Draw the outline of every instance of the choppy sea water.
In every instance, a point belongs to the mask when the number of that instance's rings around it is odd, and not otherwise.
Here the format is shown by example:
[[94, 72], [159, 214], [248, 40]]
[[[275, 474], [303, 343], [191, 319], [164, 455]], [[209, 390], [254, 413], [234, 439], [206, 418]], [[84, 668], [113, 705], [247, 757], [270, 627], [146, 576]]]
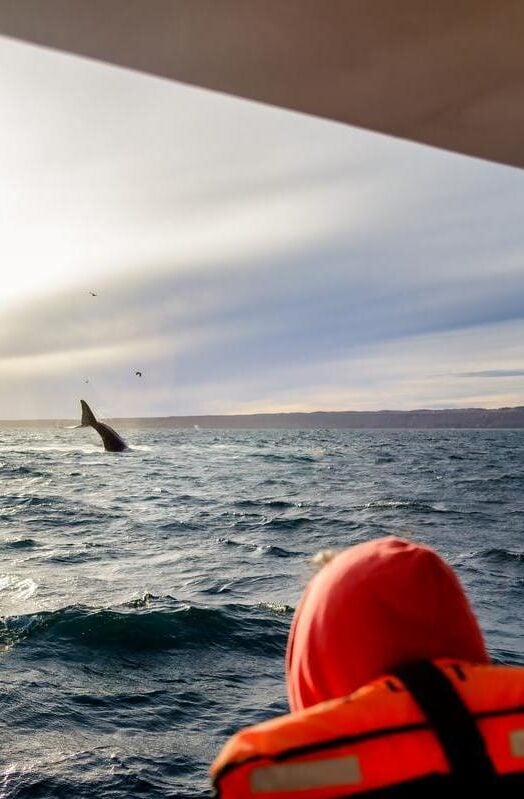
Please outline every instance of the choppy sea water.
[[0, 799], [73, 797], [94, 799], [140, 797], [190, 799], [211, 796], [206, 770], [218, 749], [234, 730], [287, 711], [283, 681], [283, 655], [293, 608], [310, 573], [309, 558], [322, 547], [339, 547], [389, 533], [406, 534], [435, 547], [458, 571], [485, 630], [491, 654], [497, 661], [524, 664], [521, 618], [524, 605], [524, 431], [289, 431], [121, 430], [133, 449], [123, 454], [104, 453], [93, 430], [10, 430], [0, 431]]

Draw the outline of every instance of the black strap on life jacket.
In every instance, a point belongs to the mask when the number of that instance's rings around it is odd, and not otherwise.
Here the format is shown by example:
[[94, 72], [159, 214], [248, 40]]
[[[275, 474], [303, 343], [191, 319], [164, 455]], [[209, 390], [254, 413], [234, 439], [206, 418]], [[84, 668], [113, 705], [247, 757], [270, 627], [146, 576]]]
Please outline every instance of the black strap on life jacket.
[[455, 781], [465, 786], [492, 784], [497, 776], [496, 772], [486, 750], [485, 744], [472, 715], [456, 691], [454, 687], [441, 670], [429, 661], [421, 661], [395, 670], [395, 674], [404, 684], [425, 714], [444, 751]]

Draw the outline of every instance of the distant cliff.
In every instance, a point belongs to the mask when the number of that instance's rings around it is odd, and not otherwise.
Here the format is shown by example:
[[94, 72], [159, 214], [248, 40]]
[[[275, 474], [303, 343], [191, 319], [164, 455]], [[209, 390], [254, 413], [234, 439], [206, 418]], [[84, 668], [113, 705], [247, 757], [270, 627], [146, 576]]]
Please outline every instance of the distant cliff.
[[[444, 410], [432, 410], [422, 409], [407, 411], [386, 410], [373, 412], [355, 411], [232, 415], [182, 416], [131, 418], [114, 418], [109, 420], [124, 427], [179, 428], [226, 429], [418, 429], [499, 429], [524, 428], [524, 406], [490, 409], [479, 408]], [[59, 426], [71, 424], [71, 420], [16, 420], [0, 420], [0, 426], [10, 427], [23, 426]]]
[[224, 429], [308, 429], [323, 428], [340, 429], [344, 428], [359, 429], [434, 429], [477, 428], [481, 429], [524, 428], [524, 405], [512, 408], [488, 409], [475, 409], [392, 411], [388, 410], [373, 412], [354, 411], [237, 415], [181, 416], [117, 420], [123, 424], [130, 424], [142, 426], [190, 428], [196, 425], [201, 428]]

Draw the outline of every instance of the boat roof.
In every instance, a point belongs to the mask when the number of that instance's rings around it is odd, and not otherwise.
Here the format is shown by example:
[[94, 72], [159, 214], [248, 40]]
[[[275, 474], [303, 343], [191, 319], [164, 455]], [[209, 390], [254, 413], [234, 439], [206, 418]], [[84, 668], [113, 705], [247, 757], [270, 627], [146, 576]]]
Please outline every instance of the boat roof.
[[90, 0], [0, 0], [0, 34], [190, 84], [516, 167], [524, 168], [524, 3], [518, 0], [347, 0]]

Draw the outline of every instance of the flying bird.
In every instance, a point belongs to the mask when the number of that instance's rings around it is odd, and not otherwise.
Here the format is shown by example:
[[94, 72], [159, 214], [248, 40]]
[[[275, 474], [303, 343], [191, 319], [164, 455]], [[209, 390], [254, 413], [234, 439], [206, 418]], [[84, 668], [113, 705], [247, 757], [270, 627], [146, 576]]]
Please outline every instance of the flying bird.
[[142, 377], [142, 372], [140, 371], [136, 371], [135, 374], [136, 376], [141, 377]]
[[98, 296], [97, 293], [93, 292], [94, 291], [89, 291], [89, 293], [91, 296], [96, 297]]

